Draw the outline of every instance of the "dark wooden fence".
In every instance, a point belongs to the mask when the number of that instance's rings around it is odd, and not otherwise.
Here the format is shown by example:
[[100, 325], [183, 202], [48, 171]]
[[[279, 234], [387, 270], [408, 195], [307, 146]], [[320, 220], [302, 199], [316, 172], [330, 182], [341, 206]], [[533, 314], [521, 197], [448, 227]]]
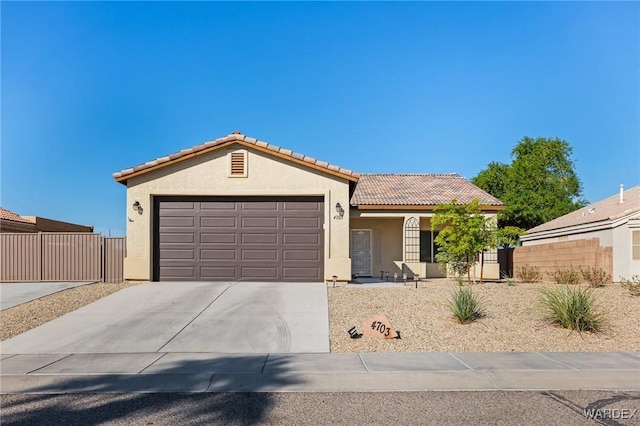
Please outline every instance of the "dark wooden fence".
[[83, 233], [0, 233], [0, 281], [99, 281], [113, 283], [123, 282], [123, 266], [125, 254], [125, 237], [105, 237], [99, 234]]

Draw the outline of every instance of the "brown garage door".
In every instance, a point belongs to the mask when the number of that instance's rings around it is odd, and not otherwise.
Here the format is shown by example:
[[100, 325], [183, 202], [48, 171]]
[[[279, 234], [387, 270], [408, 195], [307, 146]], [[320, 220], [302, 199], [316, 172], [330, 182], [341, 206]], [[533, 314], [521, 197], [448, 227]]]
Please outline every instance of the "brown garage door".
[[174, 280], [315, 281], [323, 281], [323, 223], [324, 213], [322, 197], [197, 197], [155, 197], [154, 266], [154, 279], [162, 281]]

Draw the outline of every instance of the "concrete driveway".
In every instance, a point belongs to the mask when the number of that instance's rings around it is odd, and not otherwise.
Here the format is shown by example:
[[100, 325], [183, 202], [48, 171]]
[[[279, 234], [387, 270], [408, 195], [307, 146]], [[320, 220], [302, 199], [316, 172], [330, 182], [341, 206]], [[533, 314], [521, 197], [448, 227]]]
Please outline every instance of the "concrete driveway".
[[22, 282], [0, 283], [0, 310], [6, 309], [59, 292], [60, 291], [79, 286], [93, 283], [95, 281], [87, 281], [83, 282]]
[[328, 303], [326, 283], [263, 283], [185, 282], [159, 283], [155, 282], [129, 287], [57, 319], [2, 343], [0, 351], [4, 354], [72, 353], [127, 353], [174, 352], [268, 353], [329, 353]]

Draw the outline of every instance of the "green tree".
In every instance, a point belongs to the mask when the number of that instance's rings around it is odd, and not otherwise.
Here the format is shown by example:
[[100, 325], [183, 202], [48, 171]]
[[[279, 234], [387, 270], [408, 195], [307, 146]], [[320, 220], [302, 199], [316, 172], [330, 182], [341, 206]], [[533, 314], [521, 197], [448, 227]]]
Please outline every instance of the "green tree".
[[[431, 230], [439, 230], [438, 236], [434, 239], [439, 248], [439, 254], [435, 256], [438, 262], [452, 269], [459, 276], [466, 272], [469, 284], [471, 281], [470, 271], [477, 255], [496, 244], [495, 227], [481, 212], [478, 199], [467, 205], [458, 204], [454, 198], [450, 203], [437, 205], [434, 210], [435, 214], [431, 221]], [[480, 281], [483, 277], [483, 269], [481, 265]]]
[[507, 164], [492, 162], [472, 180], [474, 184], [500, 199], [506, 204], [506, 209], [498, 214], [500, 228], [510, 226], [525, 229], [529, 229], [575, 210], [587, 204], [582, 195], [582, 185], [574, 169], [574, 163], [571, 157], [573, 149], [566, 141], [559, 139], [523, 137], [511, 151], [512, 160], [511, 164]]

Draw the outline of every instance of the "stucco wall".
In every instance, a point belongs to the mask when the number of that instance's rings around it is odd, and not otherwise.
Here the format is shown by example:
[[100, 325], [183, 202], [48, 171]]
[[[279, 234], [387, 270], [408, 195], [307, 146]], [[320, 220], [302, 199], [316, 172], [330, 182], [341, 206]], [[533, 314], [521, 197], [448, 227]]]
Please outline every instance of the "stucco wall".
[[614, 242], [613, 259], [613, 275], [614, 281], [620, 281], [620, 278], [630, 279], [633, 275], [640, 275], [640, 260], [633, 260], [632, 255], [632, 231], [640, 231], [640, 221], [630, 221], [623, 225], [613, 229], [612, 233]]
[[[127, 223], [127, 256], [125, 260], [125, 279], [148, 280], [152, 278], [152, 240], [153, 196], [188, 195], [260, 195], [264, 196], [301, 195], [325, 196], [325, 279], [337, 274], [339, 280], [350, 280], [351, 268], [349, 253], [349, 188], [348, 181], [249, 149], [247, 155], [247, 177], [229, 177], [228, 153], [241, 147], [232, 147], [211, 152], [128, 179], [126, 212], [129, 219]], [[335, 206], [338, 201], [345, 211], [343, 220], [336, 218]], [[135, 211], [132, 206], [137, 200], [143, 208], [142, 215]]]

